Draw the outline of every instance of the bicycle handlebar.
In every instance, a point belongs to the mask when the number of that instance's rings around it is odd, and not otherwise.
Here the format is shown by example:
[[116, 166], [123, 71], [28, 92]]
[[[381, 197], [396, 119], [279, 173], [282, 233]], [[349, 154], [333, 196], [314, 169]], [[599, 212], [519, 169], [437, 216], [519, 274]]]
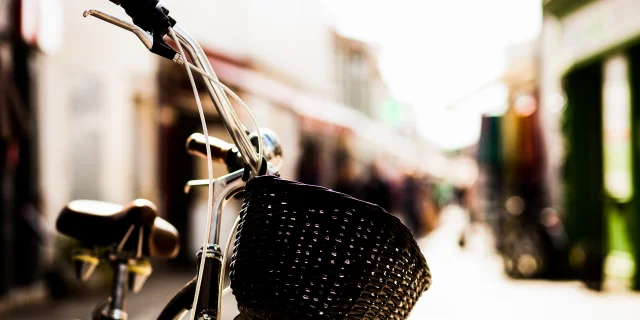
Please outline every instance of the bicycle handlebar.
[[[237, 149], [234, 145], [214, 137], [209, 136], [210, 151], [212, 160], [226, 165], [229, 172], [233, 172], [243, 168], [243, 161]], [[187, 152], [192, 155], [205, 159], [207, 158], [205, 136], [200, 133], [194, 133], [187, 139], [186, 146]]]
[[[161, 2], [157, 0], [108, 0], [113, 3], [121, 6], [132, 19], [135, 26], [125, 23], [118, 19], [102, 13], [100, 19], [135, 33], [148, 48], [151, 43], [150, 51], [175, 62], [183, 61], [187, 62], [186, 57], [182, 57], [170, 46], [163, 40], [168, 34], [169, 27], [173, 29], [180, 43], [184, 47], [185, 53], [189, 55], [195, 66], [203, 70], [211, 77], [217, 80], [217, 77], [204, 51], [195, 39], [170, 16], [168, 8]], [[229, 101], [222, 88], [213, 81], [204, 76], [202, 76], [210, 96], [225, 128], [238, 148], [243, 161], [247, 164], [254, 174], [258, 174], [262, 159], [257, 155], [245, 130], [235, 114]], [[140, 28], [152, 36], [151, 40], [140, 34]], [[89, 10], [95, 14], [97, 11]]]
[[[197, 156], [203, 158], [207, 158], [205, 138], [204, 134], [198, 133], [193, 133], [187, 140], [186, 144], [186, 148], [189, 154]], [[207, 138], [209, 139], [210, 149], [212, 159], [218, 161], [222, 161], [232, 149], [234, 145], [217, 138], [210, 136]]]
[[[209, 135], [210, 153], [213, 161], [224, 163], [230, 173], [243, 168], [244, 164], [238, 150], [235, 145]], [[260, 128], [264, 150], [263, 156], [275, 170], [279, 169], [282, 163], [282, 159], [283, 153], [281, 144], [275, 132], [267, 128]], [[192, 155], [205, 159], [207, 158], [205, 136], [200, 133], [194, 133], [187, 139], [186, 146], [187, 152]], [[249, 134], [249, 139], [256, 150], [258, 146], [258, 139], [257, 132], [253, 132]]]

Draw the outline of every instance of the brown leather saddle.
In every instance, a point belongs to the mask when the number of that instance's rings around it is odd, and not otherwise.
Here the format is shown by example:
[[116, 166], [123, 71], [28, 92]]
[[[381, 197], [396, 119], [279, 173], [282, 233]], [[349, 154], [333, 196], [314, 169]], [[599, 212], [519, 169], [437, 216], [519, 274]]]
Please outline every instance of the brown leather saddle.
[[170, 223], [158, 216], [157, 208], [152, 202], [138, 198], [125, 206], [106, 202], [90, 200], [76, 200], [69, 203], [63, 208], [57, 219], [56, 226], [59, 232], [80, 241], [83, 245], [103, 247], [121, 243], [127, 237], [122, 246], [124, 250], [137, 250], [141, 243], [142, 254], [150, 257], [163, 258], [172, 258], [176, 256], [179, 250], [179, 236], [177, 230]]

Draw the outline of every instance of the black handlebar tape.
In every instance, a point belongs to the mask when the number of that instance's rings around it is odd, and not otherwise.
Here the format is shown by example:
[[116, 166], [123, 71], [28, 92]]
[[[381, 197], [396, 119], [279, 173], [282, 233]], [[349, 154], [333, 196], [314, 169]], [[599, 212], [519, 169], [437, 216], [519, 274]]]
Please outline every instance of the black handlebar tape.
[[163, 38], [168, 32], [169, 27], [173, 27], [176, 23], [174, 19], [170, 17], [168, 9], [163, 6], [158, 6], [159, 0], [111, 0], [119, 2], [121, 6], [132, 19], [134, 24], [153, 35], [153, 46], [149, 51], [173, 61], [176, 56], [177, 52], [165, 42]]
[[135, 25], [136, 25], [148, 32], [153, 32], [159, 30], [164, 30], [176, 23], [167, 16], [169, 11], [164, 12], [156, 8], [159, 1], [157, 0], [115, 0], [121, 2], [121, 6], [132, 19]]

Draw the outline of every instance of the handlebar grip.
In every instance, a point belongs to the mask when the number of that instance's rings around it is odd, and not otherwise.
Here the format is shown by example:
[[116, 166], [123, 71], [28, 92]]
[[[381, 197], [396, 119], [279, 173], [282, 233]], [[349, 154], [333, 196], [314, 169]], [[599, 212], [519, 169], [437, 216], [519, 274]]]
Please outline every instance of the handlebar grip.
[[[211, 156], [213, 161], [216, 161], [225, 164], [229, 172], [233, 172], [243, 168], [244, 167], [244, 163], [235, 145], [226, 142], [217, 138], [209, 136], [209, 139]], [[199, 133], [194, 133], [187, 139], [186, 146], [187, 152], [192, 155], [207, 159], [205, 136]]]
[[[226, 158], [228, 153], [233, 149], [234, 145], [214, 137], [209, 137], [210, 148], [212, 160], [213, 159], [220, 162], [224, 162]], [[186, 148], [189, 154], [197, 156], [203, 158], [207, 158], [206, 144], [204, 135], [199, 133], [193, 133], [187, 140], [186, 144]]]

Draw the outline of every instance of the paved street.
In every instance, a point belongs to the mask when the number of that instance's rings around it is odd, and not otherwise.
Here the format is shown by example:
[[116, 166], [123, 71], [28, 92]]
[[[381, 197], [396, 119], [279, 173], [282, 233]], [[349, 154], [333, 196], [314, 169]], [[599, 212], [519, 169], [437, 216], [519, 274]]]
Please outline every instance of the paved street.
[[[640, 318], [640, 294], [600, 294], [588, 291], [579, 282], [513, 281], [503, 275], [499, 258], [490, 252], [488, 238], [481, 229], [473, 233], [466, 250], [461, 250], [456, 244], [464, 223], [464, 213], [456, 208], [450, 208], [444, 213], [442, 226], [428, 237], [419, 241], [425, 253], [434, 276], [432, 287], [420, 300], [409, 319], [416, 320], [421, 319], [440, 320], [467, 319], [524, 320], [533, 319], [540, 320], [595, 319], [635, 320]], [[129, 302], [130, 320], [153, 320], [162, 306], [192, 275], [182, 273], [164, 277], [156, 273], [145, 287], [141, 295], [132, 296]], [[45, 319], [49, 320], [68, 319], [88, 319], [92, 307], [101, 297], [89, 297], [78, 300], [38, 306], [10, 314], [8, 320]], [[232, 319], [237, 312], [233, 296], [227, 296], [224, 302], [224, 319]]]
[[[194, 274], [183, 273], [185, 274], [153, 274], [139, 295], [129, 295], [127, 308], [130, 320], [155, 320], [161, 309], [184, 284], [193, 278]], [[54, 303], [54, 302], [47, 303], [35, 306], [26, 310], [21, 310], [10, 313], [7, 318], [1, 319], [15, 320], [90, 320], [90, 315], [93, 308], [96, 304], [105, 298], [105, 296], [96, 295], [73, 300]], [[227, 295], [223, 302], [223, 309], [228, 317], [222, 317], [225, 319], [232, 319], [238, 313], [235, 305], [235, 301], [233, 295]]]

